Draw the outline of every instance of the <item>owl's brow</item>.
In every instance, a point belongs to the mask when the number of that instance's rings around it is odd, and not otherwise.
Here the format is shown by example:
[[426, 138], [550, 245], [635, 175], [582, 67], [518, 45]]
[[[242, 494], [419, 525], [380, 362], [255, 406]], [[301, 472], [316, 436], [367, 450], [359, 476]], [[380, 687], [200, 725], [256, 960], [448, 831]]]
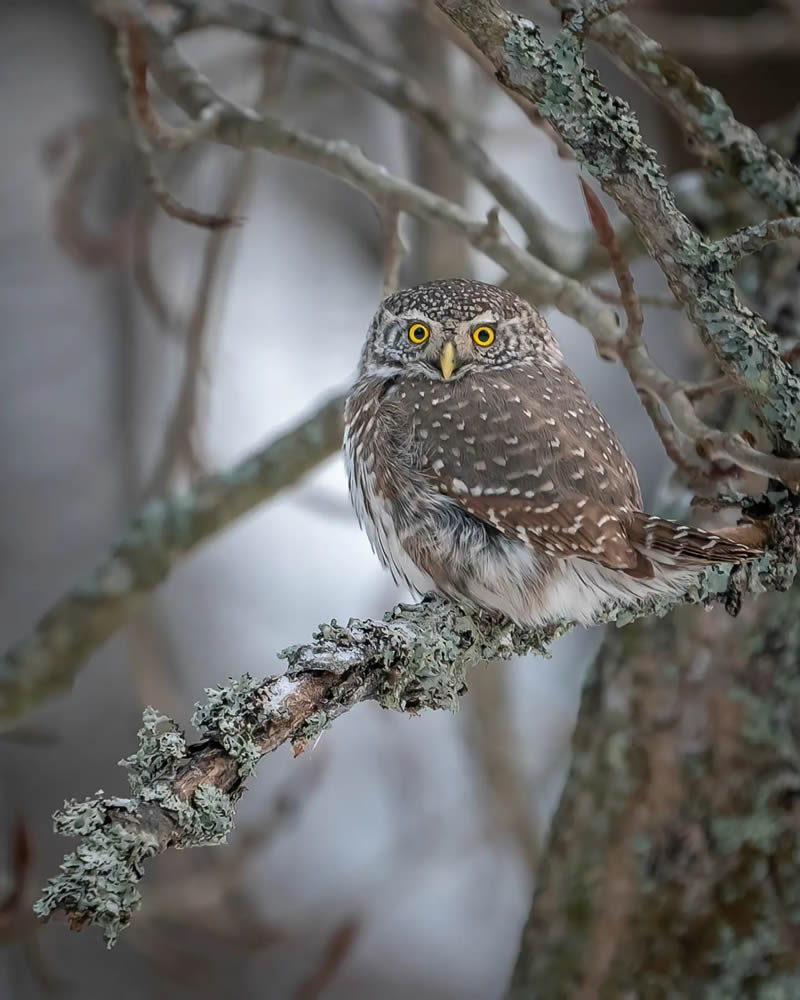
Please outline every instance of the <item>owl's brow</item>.
[[402, 315], [396, 314], [384, 306], [379, 318], [377, 329], [379, 333], [383, 334], [388, 329], [395, 325], [400, 326], [404, 326], [411, 320], [418, 320], [430, 323], [431, 321], [427, 314], [423, 311], [416, 309], [411, 309], [404, 311]]
[[505, 328], [509, 328], [513, 329], [518, 327], [525, 326], [529, 321], [529, 316], [518, 314], [510, 317], [500, 319], [500, 324]]
[[478, 325], [488, 323], [496, 324], [500, 321], [500, 317], [491, 309], [487, 309], [482, 312], [470, 318], [464, 325], [472, 327]]

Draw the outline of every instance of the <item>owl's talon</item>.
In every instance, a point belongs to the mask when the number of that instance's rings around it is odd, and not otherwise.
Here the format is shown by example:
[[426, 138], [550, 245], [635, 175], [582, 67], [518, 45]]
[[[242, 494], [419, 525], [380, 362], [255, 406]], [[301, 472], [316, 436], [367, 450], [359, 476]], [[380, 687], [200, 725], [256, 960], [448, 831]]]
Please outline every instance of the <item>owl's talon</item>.
[[435, 600], [435, 595], [430, 595], [426, 594], [421, 598], [419, 602], [400, 602], [395, 607], [400, 611], [409, 613], [417, 611], [422, 606], [431, 603]]

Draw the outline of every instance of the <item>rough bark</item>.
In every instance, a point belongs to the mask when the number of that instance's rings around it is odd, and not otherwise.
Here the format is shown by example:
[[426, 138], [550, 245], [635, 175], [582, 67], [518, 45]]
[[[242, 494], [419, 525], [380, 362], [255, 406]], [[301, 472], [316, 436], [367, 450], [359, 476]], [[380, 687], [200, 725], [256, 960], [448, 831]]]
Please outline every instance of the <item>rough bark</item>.
[[546, 998], [787, 997], [800, 995], [800, 878], [797, 861], [800, 845], [800, 678], [796, 667], [800, 636], [800, 591], [795, 587], [784, 594], [764, 595], [735, 618], [684, 608], [667, 618], [641, 621], [610, 636], [586, 687], [574, 743], [574, 761], [541, 870], [537, 897], [523, 935], [522, 951], [508, 996]]

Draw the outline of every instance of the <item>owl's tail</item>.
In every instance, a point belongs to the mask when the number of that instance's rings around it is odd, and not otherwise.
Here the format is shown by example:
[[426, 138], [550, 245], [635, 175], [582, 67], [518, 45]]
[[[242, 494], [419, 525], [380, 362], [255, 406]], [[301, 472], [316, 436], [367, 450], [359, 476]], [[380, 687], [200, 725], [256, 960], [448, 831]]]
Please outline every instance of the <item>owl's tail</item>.
[[760, 555], [767, 538], [767, 531], [760, 524], [748, 523], [711, 532], [640, 512], [635, 512], [628, 527], [627, 536], [632, 546], [642, 558], [634, 569], [628, 571], [631, 575], [645, 577], [672, 569], [678, 571], [721, 563], [739, 563]]

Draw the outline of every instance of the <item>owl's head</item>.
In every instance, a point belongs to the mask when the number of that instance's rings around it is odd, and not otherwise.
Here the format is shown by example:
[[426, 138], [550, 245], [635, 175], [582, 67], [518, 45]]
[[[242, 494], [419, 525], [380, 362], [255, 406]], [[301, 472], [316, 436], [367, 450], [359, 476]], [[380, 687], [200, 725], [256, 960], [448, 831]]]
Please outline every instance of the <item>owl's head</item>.
[[510, 367], [529, 357], [537, 357], [554, 362], [562, 360], [561, 352], [545, 320], [537, 310], [514, 293], [486, 283], [464, 279], [450, 279], [430, 282], [396, 292], [382, 302], [373, 319], [362, 355], [360, 374], [388, 376], [401, 372], [441, 380], [457, 379], [482, 369]]

